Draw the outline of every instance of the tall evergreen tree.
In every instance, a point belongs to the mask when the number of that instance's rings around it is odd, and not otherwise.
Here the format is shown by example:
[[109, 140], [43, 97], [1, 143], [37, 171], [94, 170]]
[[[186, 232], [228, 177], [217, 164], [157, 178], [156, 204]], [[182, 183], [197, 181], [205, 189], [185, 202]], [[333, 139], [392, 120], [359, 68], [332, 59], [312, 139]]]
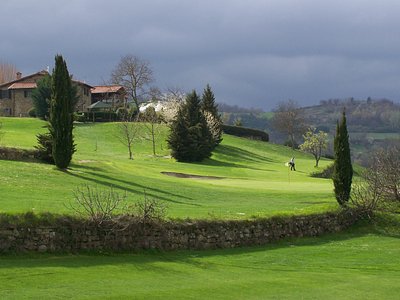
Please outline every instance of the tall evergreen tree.
[[185, 109], [182, 104], [180, 108], [179, 108], [175, 118], [172, 122], [170, 126], [170, 134], [167, 141], [168, 145], [171, 150], [171, 156], [175, 158], [176, 160], [180, 161], [184, 161], [188, 160], [190, 153], [190, 148], [187, 141], [188, 137], [188, 126], [185, 117]]
[[211, 138], [210, 143], [213, 149], [222, 142], [222, 122], [221, 117], [218, 112], [218, 106], [215, 102], [215, 98], [210, 86], [208, 84], [204, 90], [202, 97], [202, 111], [205, 118], [211, 135], [210, 136]]
[[44, 119], [48, 118], [49, 114], [49, 109], [51, 98], [51, 84], [52, 84], [50, 75], [45, 75], [44, 77], [37, 81], [37, 88], [35, 88], [32, 92], [32, 97], [34, 108], [35, 108], [36, 116], [42, 119]]
[[191, 93], [187, 95], [186, 101], [180, 108], [175, 119], [170, 126], [171, 131], [168, 140], [168, 144], [171, 150], [171, 155], [179, 161], [184, 161], [189, 162], [196, 161], [200, 161], [211, 156], [212, 146], [210, 143], [210, 133], [204, 116], [201, 111], [201, 102], [195, 91]]
[[351, 160], [350, 148], [349, 143], [349, 137], [347, 129], [346, 118], [345, 111], [343, 110], [342, 120], [337, 122], [336, 133], [334, 140], [334, 153], [335, 157], [334, 164], [334, 169], [332, 179], [333, 179], [335, 196], [338, 202], [342, 206], [346, 206], [347, 203], [350, 197], [351, 187], [352, 182], [353, 170]]
[[74, 102], [74, 90], [72, 87], [71, 79], [67, 67], [66, 63], [61, 55], [57, 55], [55, 58], [55, 67], [52, 76], [52, 96], [50, 106], [50, 111], [49, 128], [52, 141], [52, 154], [55, 164], [59, 169], [63, 169], [67, 168], [75, 151], [75, 147], [73, 137], [73, 112], [75, 103]]

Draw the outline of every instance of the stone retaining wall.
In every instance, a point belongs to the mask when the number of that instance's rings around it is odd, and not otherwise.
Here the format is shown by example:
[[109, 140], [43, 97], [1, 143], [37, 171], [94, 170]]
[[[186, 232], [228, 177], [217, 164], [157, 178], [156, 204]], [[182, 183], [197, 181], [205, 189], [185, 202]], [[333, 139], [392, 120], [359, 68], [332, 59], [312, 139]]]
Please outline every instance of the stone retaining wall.
[[32, 150], [16, 148], [6, 147], [0, 147], [0, 159], [3, 160], [25, 161], [37, 161], [39, 154], [38, 150]]
[[149, 223], [145, 224], [133, 219], [128, 222], [112, 223], [99, 226], [87, 222], [66, 217], [60, 217], [56, 220], [54, 225], [39, 225], [34, 226], [9, 224], [0, 226], [0, 253], [29, 251], [50, 252], [66, 251], [71, 252], [78, 252], [84, 250], [92, 250], [96, 251], [105, 250], [121, 251], [147, 249], [173, 250], [184, 249], [208, 249], [263, 245], [286, 238], [293, 237], [317, 236], [322, 234], [341, 231], [351, 226], [360, 218], [360, 214], [354, 211], [349, 210], [332, 213], [328, 213], [305, 216], [283, 217], [241, 221], [166, 221]]

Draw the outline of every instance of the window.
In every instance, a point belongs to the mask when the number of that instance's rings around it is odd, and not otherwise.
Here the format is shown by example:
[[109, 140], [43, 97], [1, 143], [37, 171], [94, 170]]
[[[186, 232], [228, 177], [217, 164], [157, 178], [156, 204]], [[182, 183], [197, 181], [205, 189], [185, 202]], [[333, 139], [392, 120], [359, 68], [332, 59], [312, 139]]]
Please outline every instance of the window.
[[24, 90], [24, 97], [27, 98], [31, 96], [31, 91], [27, 90]]
[[11, 91], [9, 90], [0, 90], [0, 99], [10, 99], [11, 97]]

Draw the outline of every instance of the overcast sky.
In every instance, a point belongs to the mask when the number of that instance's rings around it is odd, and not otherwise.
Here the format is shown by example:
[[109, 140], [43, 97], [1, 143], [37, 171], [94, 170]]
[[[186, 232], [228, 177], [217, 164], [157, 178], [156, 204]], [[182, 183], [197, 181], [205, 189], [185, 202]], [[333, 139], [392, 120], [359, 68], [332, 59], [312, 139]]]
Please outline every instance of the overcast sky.
[[400, 102], [400, 0], [340, 0], [332, 1], [310, 0], [204, 0], [200, 1], [182, 0], [1, 0], [0, 37], [0, 61], [12, 63], [25, 75], [53, 66], [55, 54], [59, 53], [63, 55], [74, 78], [96, 85], [104, 82], [121, 57], [128, 54], [135, 55], [150, 62], [156, 79], [155, 85], [164, 90], [168, 87], [179, 87], [186, 91], [196, 89], [200, 93], [208, 82], [214, 91], [217, 101], [248, 107], [256, 107], [271, 110], [281, 101], [292, 99], [303, 105], [317, 104], [321, 99], [354, 97], [359, 98], [386, 98]]

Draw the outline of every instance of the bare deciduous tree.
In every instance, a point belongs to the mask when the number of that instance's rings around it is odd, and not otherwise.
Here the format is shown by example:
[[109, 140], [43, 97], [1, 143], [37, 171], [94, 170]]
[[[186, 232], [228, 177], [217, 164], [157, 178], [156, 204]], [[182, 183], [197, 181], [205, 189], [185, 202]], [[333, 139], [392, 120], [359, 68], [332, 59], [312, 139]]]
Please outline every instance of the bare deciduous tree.
[[161, 90], [157, 87], [153, 86], [152, 88], [151, 86], [148, 92], [149, 97], [150, 101], [155, 102], [160, 101], [162, 98], [162, 94]]
[[0, 62], [0, 84], [3, 83], [11, 81], [16, 79], [16, 76], [17, 70], [15, 66], [15, 65], [8, 63]]
[[137, 122], [135, 122], [134, 118], [131, 113], [127, 113], [121, 116], [122, 120], [118, 124], [118, 131], [117, 136], [121, 143], [125, 145], [128, 149], [129, 155], [129, 159], [133, 160], [133, 151], [132, 151], [134, 140], [138, 137], [139, 131], [139, 126], [137, 126]]
[[115, 84], [123, 85], [128, 94], [134, 102], [137, 110], [139, 110], [139, 99], [148, 93], [146, 87], [154, 80], [153, 76], [153, 72], [150, 66], [150, 63], [135, 56], [131, 55], [127, 55], [122, 57], [116, 68], [112, 71], [111, 76], [111, 82]]
[[186, 93], [179, 87], [175, 86], [171, 86], [167, 88], [167, 92], [165, 95], [166, 100], [171, 99], [182, 102], [184, 101], [186, 97]]
[[296, 136], [301, 136], [305, 132], [307, 128], [306, 124], [305, 119], [302, 112], [296, 102], [292, 100], [287, 100], [289, 101], [279, 103], [274, 113], [272, 120], [273, 127], [278, 131], [282, 133], [287, 134], [290, 140], [292, 148], [295, 149], [295, 140]]
[[377, 182], [377, 186], [380, 188], [382, 193], [386, 199], [390, 200], [394, 200], [400, 202], [400, 173], [399, 169], [400, 161], [400, 143], [388, 147], [384, 149], [379, 150], [374, 153], [372, 159], [372, 163], [365, 175], [366, 180], [369, 182]]
[[116, 213], [120, 213], [126, 210], [126, 204], [125, 202], [127, 195], [125, 191], [122, 195], [115, 191], [112, 186], [107, 190], [100, 190], [97, 186], [93, 187], [89, 185], [85, 185], [76, 188], [73, 193], [75, 201], [71, 202], [69, 208], [81, 216], [87, 217], [98, 225], [111, 220]]
[[376, 210], [393, 211], [393, 208], [397, 210], [400, 203], [400, 173], [397, 165], [400, 163], [400, 144], [395, 144], [384, 149], [381, 149], [375, 152], [372, 156], [372, 164], [363, 173], [363, 180], [354, 184], [353, 190], [351, 198], [353, 204], [362, 209], [370, 215], [372, 213]]
[[152, 222], [161, 220], [165, 217], [166, 213], [167, 206], [162, 202], [158, 200], [147, 197], [146, 191], [144, 191], [144, 197], [143, 201], [138, 201], [140, 202], [135, 203], [133, 215], [140, 221], [145, 224]]
[[151, 140], [152, 144], [152, 148], [153, 156], [156, 156], [156, 136], [159, 134], [160, 130], [160, 118], [155, 110], [154, 106], [149, 106], [142, 115], [142, 119], [145, 123], [144, 124], [146, 128], [148, 135], [144, 137], [149, 140]]

